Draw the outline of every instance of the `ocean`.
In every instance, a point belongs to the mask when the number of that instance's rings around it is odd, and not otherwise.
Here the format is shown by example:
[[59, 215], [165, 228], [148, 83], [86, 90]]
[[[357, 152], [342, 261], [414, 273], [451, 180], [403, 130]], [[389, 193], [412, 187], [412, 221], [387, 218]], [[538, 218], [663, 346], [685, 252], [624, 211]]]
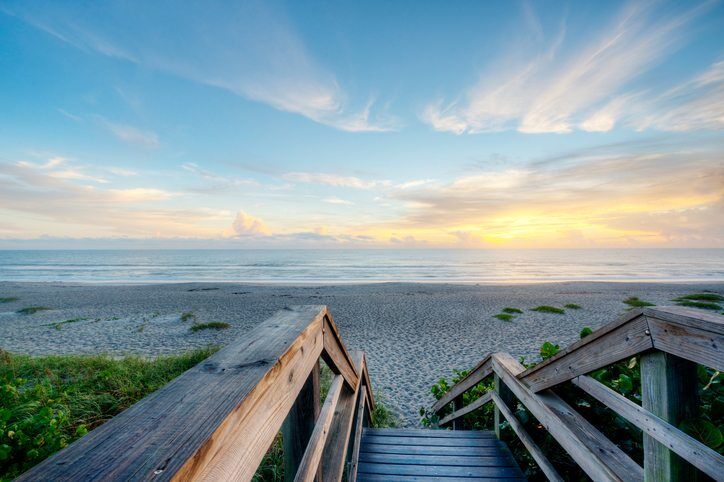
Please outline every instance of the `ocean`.
[[554, 281], [634, 281], [679, 282], [724, 282], [724, 249], [615, 249], [479, 250], [428, 249], [424, 250], [344, 249], [304, 250], [271, 250], [0, 250], [0, 281], [123, 283], [138, 283], [214, 281], [291, 284], [315, 284], [393, 282], [506, 283], [524, 283]]

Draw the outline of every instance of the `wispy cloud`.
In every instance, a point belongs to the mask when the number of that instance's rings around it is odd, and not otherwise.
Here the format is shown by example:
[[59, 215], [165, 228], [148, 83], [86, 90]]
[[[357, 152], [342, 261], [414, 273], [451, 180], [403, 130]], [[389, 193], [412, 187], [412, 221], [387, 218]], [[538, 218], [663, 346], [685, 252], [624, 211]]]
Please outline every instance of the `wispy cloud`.
[[303, 183], [321, 184], [325, 185], [341, 187], [347, 187], [359, 189], [369, 189], [381, 186], [391, 185], [390, 181], [380, 180], [364, 180], [360, 178], [352, 176], [347, 176], [329, 173], [299, 172], [292, 172], [282, 175], [282, 178], [288, 181]]
[[267, 2], [258, 1], [230, 3], [218, 1], [184, 5], [181, 9], [173, 2], [146, 2], [136, 1], [85, 5], [72, 8], [52, 2], [19, 3], [3, 7], [6, 12], [15, 15], [64, 42], [86, 51], [142, 65], [148, 68], [172, 74], [203, 84], [221, 88], [246, 98], [264, 103], [283, 111], [299, 114], [320, 123], [351, 132], [387, 131], [395, 129], [399, 123], [383, 106], [375, 108], [372, 102], [354, 103], [340, 86], [334, 74], [319, 63], [309, 51], [284, 12]]
[[519, 47], [520, 51], [506, 52], [480, 75], [480, 81], [457, 100], [447, 101], [439, 99], [427, 105], [421, 115], [422, 120], [439, 130], [460, 134], [498, 131], [512, 129], [528, 133], [566, 133], [576, 129], [607, 131], [614, 126], [630, 94], [622, 94], [622, 89], [682, 45], [690, 21], [708, 9], [707, 3], [672, 14], [662, 12], [655, 2], [633, 2], [624, 6], [610, 23], [578, 46], [568, 45], [565, 26], [561, 26], [551, 40], [541, 42], [540, 25], [529, 10], [525, 16], [528, 29], [532, 29], [535, 43]]
[[146, 148], [157, 148], [160, 144], [159, 139], [157, 134], [151, 130], [143, 129], [135, 126], [113, 122], [101, 116], [93, 116], [101, 125], [118, 139], [126, 143]]
[[354, 203], [348, 200], [342, 199], [334, 196], [323, 198], [323, 202], [331, 204], [344, 205], [353, 205]]

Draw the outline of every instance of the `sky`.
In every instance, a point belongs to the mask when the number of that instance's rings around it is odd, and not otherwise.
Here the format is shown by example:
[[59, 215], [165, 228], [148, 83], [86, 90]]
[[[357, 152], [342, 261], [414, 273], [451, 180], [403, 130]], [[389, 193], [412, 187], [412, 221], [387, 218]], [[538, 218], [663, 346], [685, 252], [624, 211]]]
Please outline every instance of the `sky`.
[[315, 248], [535, 248], [724, 247], [724, 2], [586, 1], [485, 2], [473, 1], [185, 2], [0, 0], [0, 248], [194, 247]]

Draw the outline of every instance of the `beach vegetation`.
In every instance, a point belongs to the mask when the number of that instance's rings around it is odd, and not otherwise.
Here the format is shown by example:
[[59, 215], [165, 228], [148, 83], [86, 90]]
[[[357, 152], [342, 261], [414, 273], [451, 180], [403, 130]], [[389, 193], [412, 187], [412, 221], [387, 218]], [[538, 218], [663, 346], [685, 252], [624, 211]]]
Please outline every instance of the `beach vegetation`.
[[503, 308], [502, 312], [509, 314], [521, 314], [524, 312], [523, 311], [517, 308], [507, 307], [504, 308]]
[[22, 315], [29, 315], [34, 314], [41, 311], [46, 311], [51, 310], [51, 308], [43, 306], [29, 306], [31, 307], [27, 307], [17, 310], [16, 313]]
[[90, 356], [51, 356], [35, 357], [12, 354], [0, 349], [0, 480], [12, 479], [109, 419], [212, 354], [217, 348], [205, 348], [178, 355], [146, 359], [139, 357], [112, 358], [104, 355]]
[[212, 329], [217, 330], [226, 329], [230, 328], [231, 324], [224, 322], [209, 322], [207, 323], [199, 323], [195, 324], [190, 327], [190, 331], [197, 332], [203, 330]]
[[680, 306], [696, 308], [710, 310], [720, 310], [721, 306], [715, 303], [708, 302], [694, 301], [688, 300], [685, 300], [675, 303]]
[[187, 312], [183, 312], [180, 316], [180, 320], [183, 322], [191, 321], [195, 321], [196, 320], [196, 316], [194, 312], [190, 311], [185, 311]]
[[[557, 387], [556, 393], [625, 452], [634, 460], [641, 464], [643, 456], [643, 445], [642, 432], [612, 411], [570, 384]], [[724, 454], [724, 392], [719, 371], [699, 365], [697, 374], [699, 390], [700, 412], [697, 417], [682, 423], [679, 428], [712, 449]], [[517, 404], [515, 415], [555, 467], [564, 480], [577, 481], [590, 480], [586, 475], [560, 447], [556, 441], [522, 404]], [[634, 357], [594, 371], [588, 375], [640, 406], [642, 398], [639, 357]], [[508, 424], [504, 422], [501, 426], [502, 438], [508, 445], [530, 481], [547, 480]], [[493, 403], [488, 403], [477, 410], [463, 416], [463, 426], [483, 430], [491, 430], [493, 423]], [[437, 401], [458, 381], [469, 371], [454, 370], [450, 381], [442, 378], [430, 388]], [[467, 405], [494, 388], [490, 377], [463, 394], [463, 404]], [[453, 411], [448, 406], [440, 415], [432, 413], [429, 409], [420, 409], [421, 423], [425, 426], [437, 426], [440, 419]], [[546, 359], [558, 352], [558, 345], [546, 341], [540, 349], [541, 358]], [[581, 330], [581, 338], [592, 334], [591, 329], [586, 327]], [[529, 363], [521, 357], [521, 362], [527, 369], [536, 366], [535, 362]]]
[[16, 301], [20, 300], [19, 299], [18, 297], [0, 297], [0, 303], [8, 303]]
[[563, 308], [577, 310], [581, 309], [583, 308], [579, 305], [574, 303], [569, 303], [563, 306], [565, 307]]
[[674, 299], [673, 301], [687, 301], [685, 300], [696, 301], [720, 302], [724, 301], [724, 296], [714, 293], [696, 293], [682, 296]]
[[510, 322], [513, 318], [513, 315], [506, 313], [502, 313], [494, 315], [494, 317], [502, 321]]
[[78, 318], [70, 319], [54, 323], [51, 323], [46, 326], [52, 326], [59, 330], [61, 329], [62, 325], [72, 323], [88, 320], [88, 318], [80, 317]]
[[628, 305], [632, 308], [642, 307], [655, 306], [655, 304], [647, 301], [641, 300], [640, 298], [633, 296], [631, 296], [622, 302]]
[[533, 311], [545, 313], [560, 314], [564, 314], [565, 310], [563, 309], [547, 305], [543, 305], [532, 308], [531, 307], [531, 311]]

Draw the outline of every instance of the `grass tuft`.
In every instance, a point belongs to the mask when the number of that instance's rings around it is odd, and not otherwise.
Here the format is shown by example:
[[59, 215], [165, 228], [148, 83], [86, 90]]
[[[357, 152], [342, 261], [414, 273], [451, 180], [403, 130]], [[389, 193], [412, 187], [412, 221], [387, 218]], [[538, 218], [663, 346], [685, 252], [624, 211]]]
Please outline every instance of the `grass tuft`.
[[106, 356], [54, 356], [34, 357], [13, 354], [0, 350], [0, 386], [4, 387], [0, 394], [0, 480], [12, 479], [109, 419], [212, 354], [216, 348], [205, 348], [180, 355], [159, 357], [153, 360], [136, 357], [116, 359]]
[[572, 303], [571, 303], [564, 305], [564, 308], [569, 309], [577, 310], [582, 308], [580, 305]]
[[531, 308], [531, 311], [533, 311], [545, 313], [560, 314], [564, 314], [566, 310], [547, 305], [542, 305], [534, 308]]
[[17, 310], [16, 312], [17, 314], [26, 315], [34, 314], [38, 312], [43, 311], [51, 310], [51, 308], [43, 306], [29, 306], [31, 307], [27, 307]]
[[522, 314], [523, 312], [522, 310], [515, 308], [507, 307], [502, 310], [504, 313], [513, 314]]
[[191, 321], [195, 321], [196, 320], [196, 316], [194, 312], [188, 311], [181, 314], [180, 319], [183, 322]]
[[677, 305], [681, 306], [697, 308], [705, 309], [710, 310], [718, 310], [722, 308], [719, 305], [714, 303], [694, 301], [686, 300], [677, 302]]
[[503, 321], [510, 322], [513, 318], [514, 317], [510, 314], [504, 313], [494, 315], [495, 319], [496, 318]]
[[229, 323], [221, 322], [209, 322], [207, 323], [195, 324], [190, 327], [190, 331], [195, 332], [208, 329], [214, 329], [218, 330], [223, 329], [227, 329], [231, 326]]
[[724, 297], [718, 294], [712, 293], [698, 293], [696, 294], [692, 294], [679, 297], [674, 299], [673, 301], [684, 301], [689, 300], [696, 301], [719, 302], [724, 301]]
[[0, 297], [0, 303], [8, 303], [16, 301], [20, 300], [19, 299], [18, 297]]
[[633, 308], [640, 307], [655, 306], [655, 304], [639, 299], [638, 297], [632, 296], [622, 302], [626, 304]]

